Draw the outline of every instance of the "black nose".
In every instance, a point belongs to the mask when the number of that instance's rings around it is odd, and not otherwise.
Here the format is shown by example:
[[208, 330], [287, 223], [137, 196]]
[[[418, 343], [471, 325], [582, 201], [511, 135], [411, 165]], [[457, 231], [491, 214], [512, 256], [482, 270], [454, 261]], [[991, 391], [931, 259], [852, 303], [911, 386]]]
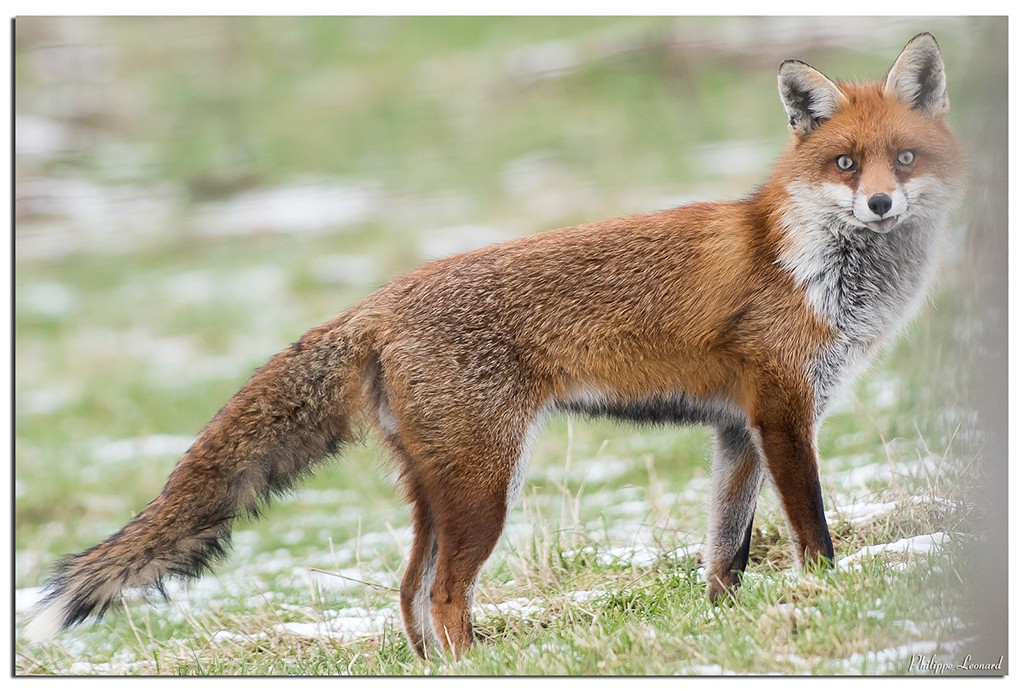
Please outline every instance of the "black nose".
[[892, 208], [892, 198], [888, 195], [883, 193], [879, 193], [871, 196], [868, 201], [867, 205], [872, 212], [881, 217]]

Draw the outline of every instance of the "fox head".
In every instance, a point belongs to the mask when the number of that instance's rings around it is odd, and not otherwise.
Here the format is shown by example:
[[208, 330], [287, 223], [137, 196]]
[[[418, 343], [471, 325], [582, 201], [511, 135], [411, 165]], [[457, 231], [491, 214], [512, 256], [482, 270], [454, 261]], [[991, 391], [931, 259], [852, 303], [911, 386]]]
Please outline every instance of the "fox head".
[[803, 62], [789, 59], [781, 64], [777, 81], [795, 143], [776, 169], [792, 203], [798, 207], [800, 217], [817, 219], [835, 233], [847, 234], [861, 228], [885, 234], [916, 217], [920, 220], [948, 210], [958, 202], [959, 155], [955, 141], [942, 119], [949, 107], [944, 64], [935, 37], [925, 32], [911, 39], [882, 82], [859, 83], [835, 82]]

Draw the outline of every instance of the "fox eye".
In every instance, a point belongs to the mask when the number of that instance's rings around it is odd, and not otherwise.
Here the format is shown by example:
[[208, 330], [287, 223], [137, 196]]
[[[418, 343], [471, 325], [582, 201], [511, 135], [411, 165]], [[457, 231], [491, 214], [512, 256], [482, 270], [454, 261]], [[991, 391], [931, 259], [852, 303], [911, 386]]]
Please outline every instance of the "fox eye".
[[913, 163], [915, 159], [915, 152], [911, 150], [905, 150], [900, 152], [897, 158], [898, 163], [905, 166], [909, 165]]
[[843, 171], [849, 171], [853, 170], [855, 166], [855, 162], [850, 156], [846, 155], [840, 155], [836, 160], [836, 164], [839, 169]]

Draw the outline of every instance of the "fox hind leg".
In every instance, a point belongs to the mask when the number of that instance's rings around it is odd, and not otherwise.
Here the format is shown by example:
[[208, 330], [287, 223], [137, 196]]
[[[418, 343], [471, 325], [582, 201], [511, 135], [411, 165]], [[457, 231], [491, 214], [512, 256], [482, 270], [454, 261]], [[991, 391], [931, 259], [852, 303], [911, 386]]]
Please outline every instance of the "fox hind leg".
[[754, 512], [763, 477], [763, 465], [760, 455], [749, 430], [741, 426], [721, 426], [716, 431], [715, 448], [712, 467], [712, 503], [707, 544], [707, 578], [709, 599], [714, 602], [719, 601], [737, 586], [748, 561]]
[[[414, 542], [400, 594], [404, 624], [414, 650], [422, 656], [437, 646], [459, 658], [473, 642], [471, 615], [473, 592], [481, 567], [492, 552], [504, 528], [510, 497], [520, 484], [530, 438], [543, 409], [537, 387], [511, 385], [494, 392], [483, 382], [471, 377], [480, 373], [474, 368], [438, 372], [429, 379], [406, 363], [419, 361], [396, 346], [383, 353], [373, 380], [381, 434], [398, 462], [414, 509]], [[489, 368], [502, 364], [493, 353], [486, 361]], [[507, 371], [516, 372], [516, 362], [509, 362]]]
[[414, 541], [405, 575], [402, 579], [400, 601], [404, 627], [411, 646], [418, 656], [425, 658], [430, 655], [431, 651], [439, 648], [440, 643], [434, 635], [430, 617], [430, 591], [435, 577], [438, 545], [432, 519], [427, 503], [421, 499], [413, 499], [413, 521]]
[[432, 503], [438, 544], [435, 576], [430, 588], [430, 612], [435, 634], [443, 647], [451, 650], [457, 659], [471, 645], [474, 636], [471, 618], [473, 592], [480, 569], [493, 550], [504, 528], [506, 513], [506, 490], [495, 488], [489, 479], [468, 486], [464, 480], [459, 483], [459, 491], [446, 495], [442, 501]]
[[[522, 461], [522, 454], [510, 453], [517, 445], [501, 444], [509, 453], [487, 452], [480, 448], [436, 455], [433, 461], [416, 462], [406, 477], [408, 493], [413, 505], [413, 545], [401, 587], [401, 608], [404, 626], [412, 648], [422, 658], [437, 650], [451, 650], [457, 658], [473, 643], [473, 628], [470, 620], [474, 590], [480, 569], [493, 550], [504, 528], [516, 464]], [[412, 456], [403, 454], [410, 464]], [[436, 461], [438, 455], [446, 460]]]

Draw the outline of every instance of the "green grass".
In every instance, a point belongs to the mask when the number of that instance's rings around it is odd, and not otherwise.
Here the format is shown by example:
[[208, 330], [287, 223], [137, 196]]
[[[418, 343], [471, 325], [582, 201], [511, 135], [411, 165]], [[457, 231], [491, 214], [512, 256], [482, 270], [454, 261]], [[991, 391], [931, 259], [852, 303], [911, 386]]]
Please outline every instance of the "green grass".
[[[567, 483], [565, 519], [546, 503], [561, 498], [550, 482], [534, 482], [528, 491], [517, 523], [527, 523], [526, 535], [504, 542], [487, 567], [477, 597], [476, 624], [482, 642], [460, 662], [415, 659], [401, 637], [397, 620], [376, 634], [352, 641], [284, 632], [285, 622], [331, 621], [331, 612], [348, 607], [395, 616], [395, 592], [363, 585], [345, 591], [291, 589], [259, 567], [262, 554], [280, 558], [273, 536], [260, 536], [248, 564], [228, 564], [228, 583], [243, 583], [243, 593], [222, 592], [216, 580], [208, 600], [195, 607], [179, 593], [173, 606], [133, 605], [127, 618], [122, 612], [65, 637], [56, 645], [22, 650], [22, 672], [73, 672], [72, 663], [107, 663], [113, 650], [134, 665], [119, 672], [191, 674], [659, 674], [743, 672], [819, 673], [902, 672], [897, 666], [850, 667], [851, 655], [905, 645], [908, 640], [957, 641], [966, 635], [960, 618], [967, 607], [959, 580], [959, 537], [939, 555], [910, 559], [895, 555], [863, 560], [860, 571], [792, 572], [777, 510], [762, 511], [756, 526], [749, 576], [735, 603], [715, 609], [706, 603], [697, 556], [677, 552], [692, 524], [674, 510], [671, 518], [641, 521], [624, 529], [642, 532], [641, 524], [660, 524], [646, 558], [605, 558], [617, 540], [602, 538], [600, 517], [612, 507], [595, 502], [599, 494]], [[837, 554], [847, 556], [866, 544], [884, 544], [899, 538], [939, 531], [956, 532], [965, 517], [940, 505], [910, 505], [910, 497], [957, 497], [944, 472], [932, 477], [905, 478], [900, 489], [889, 488], [877, 498], [908, 502], [879, 521], [854, 529], [834, 521]], [[290, 565], [331, 570], [314, 548], [307, 556], [298, 544], [285, 548]], [[279, 510], [267, 517], [268, 531], [282, 536], [302, 517]], [[363, 530], [391, 515], [389, 507], [368, 502]], [[342, 544], [346, 526], [340, 521], [329, 524], [335, 545]], [[487, 607], [504, 603], [529, 604], [529, 610]], [[400, 564], [400, 553], [388, 549], [391, 567]], [[651, 497], [651, 516], [656, 514], [660, 497]], [[103, 666], [78, 668], [102, 674]]]
[[[768, 171], [751, 150], [746, 164], [710, 171], [701, 146], [741, 141], [779, 151], [787, 138], [773, 79], [778, 60], [803, 53], [752, 57], [725, 38], [692, 51], [671, 32], [726, 37], [746, 20], [630, 18], [99, 20], [70, 31], [43, 20], [18, 20], [16, 27], [18, 114], [45, 117], [78, 136], [69, 152], [18, 161], [19, 191], [38, 181], [91, 181], [105, 191], [135, 184], [144, 196], [176, 191], [161, 214], [132, 215], [115, 204], [107, 214], [116, 232], [60, 208], [26, 206], [19, 212], [15, 243], [15, 587], [38, 586], [55, 557], [90, 546], [121, 526], [158, 492], [177, 457], [172, 449], [190, 439], [259, 364], [305, 331], [425, 259], [422, 245], [436, 228], [479, 224], [510, 237], [574, 222], [662, 208], [675, 199], [740, 197]], [[942, 531], [952, 540], [930, 555], [876, 554], [854, 569], [793, 574], [783, 517], [769, 487], [759, 503], [748, 579], [732, 604], [714, 609], [705, 602], [699, 546], [706, 525], [709, 437], [703, 429], [637, 428], [606, 422], [554, 420], [538, 439], [522, 501], [480, 580], [475, 618], [481, 641], [461, 662], [416, 659], [404, 641], [396, 607], [410, 520], [386, 463], [373, 443], [356, 446], [256, 522], [237, 525], [234, 551], [211, 578], [172, 588], [170, 601], [137, 602], [42, 646], [16, 640], [16, 674], [322, 675], [535, 674], [902, 673], [906, 662], [868, 654], [920, 642], [951, 644], [970, 635], [975, 625], [963, 586], [975, 507], [977, 443], [962, 363], [973, 347], [963, 261], [952, 264], [925, 315], [848, 396], [821, 429], [822, 478], [839, 559], [871, 546]], [[257, 231], [239, 236], [209, 234], [200, 218], [238, 195], [310, 178], [370, 186], [379, 192], [369, 214], [321, 233]], [[101, 68], [72, 78], [105, 96], [93, 110], [52, 111], [65, 87], [46, 80], [36, 67], [47, 49], [77, 41], [109, 48]], [[869, 54], [845, 48], [814, 54], [828, 72], [881, 76], [900, 45]], [[550, 41], [578, 58], [577, 67], [553, 78], [516, 78], [516, 59]], [[344, 614], [379, 621], [367, 634], [331, 636], [328, 630]], [[340, 278], [324, 259], [368, 262], [374, 271]], [[940, 38], [949, 56], [965, 41], [952, 21]], [[863, 520], [842, 510], [868, 502], [890, 507]], [[894, 22], [907, 39], [919, 30], [916, 22]], [[867, 467], [864, 483], [848, 480]]]

